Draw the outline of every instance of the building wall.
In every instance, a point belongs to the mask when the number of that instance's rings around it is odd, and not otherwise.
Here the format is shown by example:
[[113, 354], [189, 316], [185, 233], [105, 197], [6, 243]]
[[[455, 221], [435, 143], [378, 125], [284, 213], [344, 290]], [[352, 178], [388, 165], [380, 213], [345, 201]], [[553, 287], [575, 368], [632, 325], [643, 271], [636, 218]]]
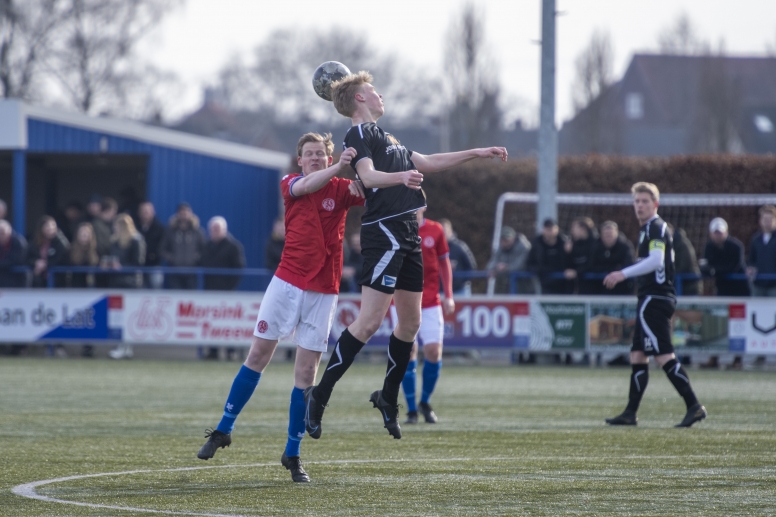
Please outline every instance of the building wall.
[[155, 205], [159, 219], [165, 224], [180, 201], [188, 201], [204, 226], [211, 216], [220, 215], [227, 219], [230, 232], [244, 244], [248, 267], [264, 267], [264, 245], [270, 234], [273, 220], [278, 215], [279, 185], [279, 171], [179, 150], [33, 119], [28, 120], [28, 152], [143, 154], [148, 157], [147, 198]]

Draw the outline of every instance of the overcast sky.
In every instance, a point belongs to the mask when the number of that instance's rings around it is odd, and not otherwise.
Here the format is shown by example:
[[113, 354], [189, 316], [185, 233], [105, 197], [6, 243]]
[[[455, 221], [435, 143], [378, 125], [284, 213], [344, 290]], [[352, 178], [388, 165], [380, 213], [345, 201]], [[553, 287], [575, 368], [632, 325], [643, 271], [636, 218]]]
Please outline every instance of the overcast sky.
[[[463, 2], [456, 0], [393, 0], [389, 2], [334, 0], [288, 0], [277, 2], [254, 0], [187, 0], [187, 5], [168, 16], [143, 47], [144, 53], [158, 66], [175, 71], [185, 83], [185, 95], [171, 103], [168, 112], [175, 118], [200, 106], [202, 85], [213, 80], [218, 69], [234, 53], [246, 54], [274, 28], [297, 26], [299, 30], [336, 25], [367, 33], [372, 45], [382, 51], [390, 51], [415, 64], [441, 70], [444, 36], [451, 19], [460, 13]], [[610, 31], [615, 51], [615, 77], [621, 77], [633, 53], [655, 50], [658, 33], [684, 12], [689, 15], [702, 37], [717, 45], [723, 38], [728, 54], [764, 55], [767, 46], [776, 47], [776, 0], [556, 0], [562, 15], [558, 19], [557, 113], [559, 122], [572, 116], [570, 95], [574, 72], [574, 60], [596, 28]], [[485, 15], [488, 43], [501, 68], [501, 81], [505, 94], [524, 100], [527, 105], [537, 109], [539, 97], [539, 46], [535, 43], [540, 37], [541, 0], [477, 0]]]

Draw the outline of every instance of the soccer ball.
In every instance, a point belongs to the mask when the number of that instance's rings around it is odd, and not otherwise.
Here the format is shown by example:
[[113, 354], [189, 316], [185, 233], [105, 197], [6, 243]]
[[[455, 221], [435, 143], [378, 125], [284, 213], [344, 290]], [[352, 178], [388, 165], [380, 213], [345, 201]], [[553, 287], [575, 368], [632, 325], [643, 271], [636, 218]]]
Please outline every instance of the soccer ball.
[[331, 84], [336, 81], [351, 73], [349, 69], [342, 63], [335, 61], [328, 61], [318, 66], [313, 75], [313, 87], [317, 95], [323, 99], [328, 101], [332, 101], [331, 94]]

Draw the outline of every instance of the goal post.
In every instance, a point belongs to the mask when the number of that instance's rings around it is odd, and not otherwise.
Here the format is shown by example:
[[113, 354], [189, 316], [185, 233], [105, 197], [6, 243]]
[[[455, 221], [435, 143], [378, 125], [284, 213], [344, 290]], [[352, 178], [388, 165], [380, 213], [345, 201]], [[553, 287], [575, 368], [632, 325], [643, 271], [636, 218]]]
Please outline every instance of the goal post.
[[[776, 194], [661, 194], [658, 212], [665, 221], [677, 228], [682, 228], [700, 257], [708, 235], [708, 223], [715, 217], [723, 217], [728, 222], [731, 236], [738, 238], [747, 246], [749, 239], [757, 228], [757, 211], [759, 207], [768, 204], [776, 205]], [[563, 232], [567, 232], [574, 218], [584, 216], [592, 218], [597, 227], [608, 219], [616, 222], [624, 236], [633, 242], [637, 236], [639, 226], [632, 211], [632, 197], [630, 193], [563, 193], [556, 196], [558, 211], [558, 223]], [[517, 192], [506, 192], [499, 197], [496, 208], [492, 242], [492, 256], [498, 249], [502, 227], [508, 225], [527, 236], [531, 240], [538, 225], [536, 207], [539, 197], [537, 193]], [[492, 278], [488, 281], [488, 295], [494, 294], [496, 280]]]

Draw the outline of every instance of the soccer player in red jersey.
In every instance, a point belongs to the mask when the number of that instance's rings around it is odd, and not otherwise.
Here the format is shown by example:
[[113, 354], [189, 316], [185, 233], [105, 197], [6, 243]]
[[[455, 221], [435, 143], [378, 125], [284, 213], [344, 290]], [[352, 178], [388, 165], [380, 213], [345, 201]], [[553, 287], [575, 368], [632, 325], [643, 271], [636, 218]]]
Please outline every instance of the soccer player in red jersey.
[[[423, 288], [421, 306], [422, 317], [418, 335], [419, 340], [423, 347], [424, 362], [422, 376], [423, 381], [420, 405], [416, 405], [416, 379], [418, 339], [413, 345], [410, 361], [402, 382], [407, 404], [408, 413], [405, 423], [414, 424], [418, 422], [418, 408], [427, 423], [437, 423], [437, 418], [430, 404], [430, 399], [440, 375], [444, 330], [444, 315], [452, 315], [455, 310], [452, 288], [452, 269], [449, 257], [449, 249], [443, 226], [439, 223], [424, 217], [425, 208], [416, 211], [419, 228], [423, 265]], [[395, 308], [391, 307], [394, 325], [397, 321]], [[440, 298], [440, 280], [444, 293], [444, 299]]]
[[297, 146], [298, 161], [303, 173], [284, 176], [280, 185], [285, 207], [286, 240], [280, 263], [265, 293], [259, 311], [253, 339], [247, 359], [235, 378], [225, 405], [223, 416], [216, 429], [206, 433], [208, 440], [199, 451], [198, 457], [205, 460], [212, 458], [217, 449], [231, 445], [231, 434], [237, 417], [254, 392], [263, 371], [273, 356], [279, 339], [290, 338], [297, 346], [294, 376], [295, 380], [291, 397], [287, 446], [281, 458], [282, 465], [290, 471], [294, 482], [309, 482], [310, 478], [303, 468], [300, 458], [300, 442], [305, 432], [305, 419], [304, 389], [313, 385], [322, 353], [326, 350], [338, 296], [343, 260], [342, 253], [346, 213], [351, 206], [364, 206], [364, 197], [358, 186], [350, 180], [334, 177], [348, 166], [357, 153], [353, 148], [344, 149], [337, 165], [333, 165], [331, 134], [307, 133], [300, 139]]

